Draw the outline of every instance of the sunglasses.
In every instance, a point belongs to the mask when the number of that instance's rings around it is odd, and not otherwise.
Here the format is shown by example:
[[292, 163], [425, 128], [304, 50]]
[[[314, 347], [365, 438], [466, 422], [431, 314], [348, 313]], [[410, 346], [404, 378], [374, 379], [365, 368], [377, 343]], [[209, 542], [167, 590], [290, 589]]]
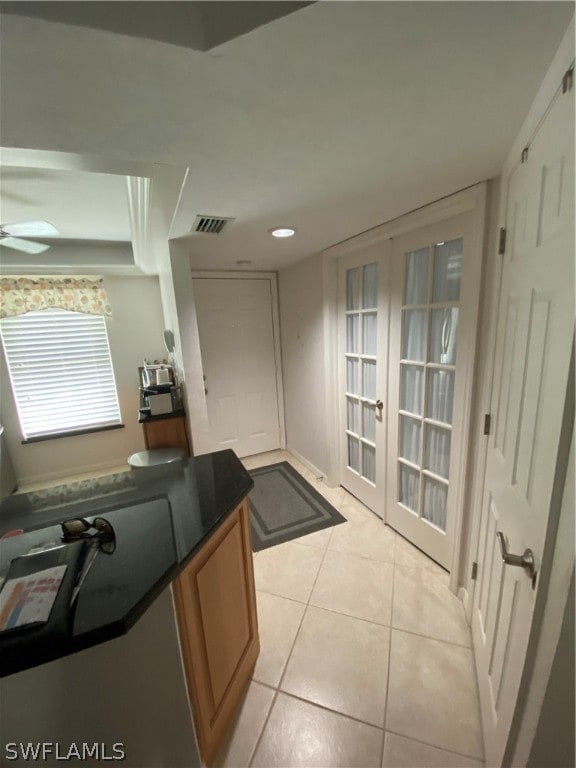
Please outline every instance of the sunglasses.
[[91, 522], [83, 518], [74, 518], [66, 520], [61, 523], [62, 533], [62, 541], [67, 542], [82, 539], [94, 539], [98, 546], [103, 552], [110, 553], [114, 552], [116, 539], [114, 530], [110, 522], [103, 518], [97, 517]]

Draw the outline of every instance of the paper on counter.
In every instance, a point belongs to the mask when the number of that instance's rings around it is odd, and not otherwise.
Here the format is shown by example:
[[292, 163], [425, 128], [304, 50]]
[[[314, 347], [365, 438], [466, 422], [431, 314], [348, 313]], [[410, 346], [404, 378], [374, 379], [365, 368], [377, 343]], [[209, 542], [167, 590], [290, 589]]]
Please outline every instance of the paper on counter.
[[47, 622], [68, 565], [59, 565], [25, 576], [7, 580], [0, 591], [0, 632], [32, 624]]

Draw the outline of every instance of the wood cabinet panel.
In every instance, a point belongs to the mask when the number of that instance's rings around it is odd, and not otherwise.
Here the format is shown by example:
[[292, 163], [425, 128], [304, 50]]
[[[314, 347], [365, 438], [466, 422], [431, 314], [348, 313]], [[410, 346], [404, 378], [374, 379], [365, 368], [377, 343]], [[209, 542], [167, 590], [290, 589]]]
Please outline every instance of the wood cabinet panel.
[[244, 575], [244, 560], [242, 548], [240, 520], [230, 530], [196, 576], [199, 599], [202, 609], [203, 628], [213, 701], [217, 708], [250, 640], [249, 609], [246, 582]]
[[201, 755], [207, 765], [211, 764], [248, 684], [259, 652], [259, 644], [248, 504], [246, 498], [219, 527], [205, 545], [174, 582], [173, 586], [183, 658]]
[[144, 434], [146, 449], [167, 448], [180, 448], [186, 451], [186, 455], [190, 455], [190, 450], [185, 421], [185, 416], [177, 416], [143, 422]]

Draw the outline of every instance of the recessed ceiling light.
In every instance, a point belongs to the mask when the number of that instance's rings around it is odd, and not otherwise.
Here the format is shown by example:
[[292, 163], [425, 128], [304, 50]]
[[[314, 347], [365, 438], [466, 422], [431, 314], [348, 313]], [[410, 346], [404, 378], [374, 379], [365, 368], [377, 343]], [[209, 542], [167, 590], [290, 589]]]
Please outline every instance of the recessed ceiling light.
[[294, 235], [296, 231], [294, 228], [284, 227], [279, 227], [268, 230], [270, 234], [271, 234], [275, 237], [279, 238], [283, 238], [290, 237]]

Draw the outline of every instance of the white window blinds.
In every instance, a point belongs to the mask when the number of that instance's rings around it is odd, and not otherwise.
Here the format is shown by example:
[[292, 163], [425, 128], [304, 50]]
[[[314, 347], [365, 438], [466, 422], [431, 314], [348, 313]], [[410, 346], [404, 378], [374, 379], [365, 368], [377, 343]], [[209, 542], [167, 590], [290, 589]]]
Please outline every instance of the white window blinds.
[[2, 339], [24, 439], [34, 438], [119, 425], [121, 419], [105, 321], [104, 317], [56, 309], [48, 309], [3, 319], [0, 325]]

